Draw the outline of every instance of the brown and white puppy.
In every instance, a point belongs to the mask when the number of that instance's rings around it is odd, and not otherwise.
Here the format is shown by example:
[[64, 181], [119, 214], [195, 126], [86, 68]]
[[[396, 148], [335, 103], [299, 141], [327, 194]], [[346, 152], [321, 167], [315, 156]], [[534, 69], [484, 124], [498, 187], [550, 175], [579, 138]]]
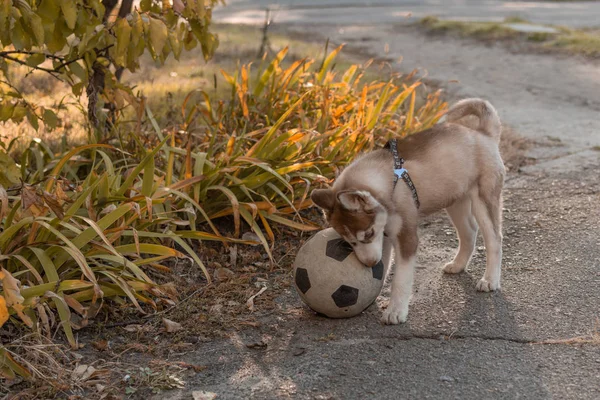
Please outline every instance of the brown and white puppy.
[[[368, 266], [374, 266], [382, 257], [382, 245], [384, 234], [393, 240], [395, 254], [395, 271], [392, 283], [390, 303], [382, 318], [385, 324], [397, 324], [406, 321], [413, 282], [413, 274], [418, 243], [417, 226], [420, 217], [445, 209], [453, 222], [459, 238], [459, 246], [456, 257], [443, 268], [445, 273], [459, 273], [465, 269], [474, 251], [478, 227], [482, 230], [486, 251], [486, 271], [476, 287], [480, 291], [493, 291], [500, 288], [502, 248], [502, 192], [505, 170], [498, 146], [501, 130], [501, 123], [495, 110], [489, 102], [479, 99], [464, 99], [449, 109], [445, 122], [396, 142], [398, 151], [417, 190], [421, 206], [417, 208], [410, 189], [401, 178], [394, 187], [394, 169], [393, 156], [389, 150], [377, 150], [359, 157], [342, 172], [331, 189], [314, 190], [311, 197], [314, 203], [325, 211], [329, 224], [352, 246], [359, 260]], [[468, 116], [477, 116], [480, 123], [472, 130], [459, 120]]]

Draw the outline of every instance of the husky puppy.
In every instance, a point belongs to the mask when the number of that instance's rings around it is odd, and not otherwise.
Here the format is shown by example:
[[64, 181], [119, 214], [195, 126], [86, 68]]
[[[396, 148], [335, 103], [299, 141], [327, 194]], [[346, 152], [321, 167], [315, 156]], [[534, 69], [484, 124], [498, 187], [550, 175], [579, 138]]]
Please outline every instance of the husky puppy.
[[[499, 151], [501, 124], [495, 109], [489, 102], [474, 98], [460, 101], [448, 110], [445, 122], [400, 140], [389, 142], [398, 151], [394, 155], [391, 149], [379, 149], [361, 156], [344, 169], [331, 188], [315, 190], [311, 196], [314, 203], [324, 210], [329, 223], [353, 248], [358, 259], [367, 266], [375, 266], [382, 258], [382, 244], [384, 235], [392, 239], [395, 256], [395, 267], [389, 304], [381, 321], [387, 325], [406, 322], [412, 287], [418, 241], [417, 228], [419, 218], [445, 208], [452, 221], [459, 239], [459, 247], [454, 259], [443, 267], [445, 273], [460, 273], [467, 267], [475, 247], [478, 226], [482, 232], [486, 249], [486, 271], [476, 286], [478, 291], [493, 291], [500, 288], [502, 248], [502, 192], [505, 170]], [[480, 119], [474, 130], [459, 120], [472, 115]], [[399, 156], [404, 164], [398, 169]]]

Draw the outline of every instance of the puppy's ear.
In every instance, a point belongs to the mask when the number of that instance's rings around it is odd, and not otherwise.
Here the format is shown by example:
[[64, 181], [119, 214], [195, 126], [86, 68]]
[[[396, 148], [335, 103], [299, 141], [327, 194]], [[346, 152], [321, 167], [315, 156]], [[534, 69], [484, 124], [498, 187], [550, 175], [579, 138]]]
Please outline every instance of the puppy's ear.
[[341, 203], [342, 207], [349, 211], [356, 212], [362, 211], [363, 212], [371, 212], [382, 205], [367, 191], [358, 191], [349, 190], [345, 191], [342, 191], [337, 194], [337, 200]]
[[332, 189], [315, 189], [311, 194], [311, 198], [314, 203], [319, 207], [323, 209], [327, 212], [331, 212], [333, 209], [335, 200], [335, 196]]

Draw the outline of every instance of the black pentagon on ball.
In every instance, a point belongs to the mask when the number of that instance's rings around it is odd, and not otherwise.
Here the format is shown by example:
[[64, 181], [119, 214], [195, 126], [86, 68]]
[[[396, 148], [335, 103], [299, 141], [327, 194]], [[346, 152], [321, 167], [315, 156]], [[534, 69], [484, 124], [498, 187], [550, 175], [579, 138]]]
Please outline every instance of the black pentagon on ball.
[[345, 260], [353, 251], [352, 246], [341, 238], [333, 239], [327, 242], [326, 253], [327, 256], [341, 262]]
[[359, 293], [359, 289], [355, 288], [345, 285], [341, 285], [331, 296], [337, 306], [341, 308], [351, 306], [357, 303]]
[[311, 285], [308, 275], [308, 271], [306, 269], [302, 268], [297, 268], [296, 271], [295, 277], [295, 281], [296, 285], [300, 291], [304, 294], [310, 289]]
[[373, 267], [372, 268], [372, 275], [374, 279], [381, 280], [383, 279], [384, 268], [383, 261], [381, 260]]

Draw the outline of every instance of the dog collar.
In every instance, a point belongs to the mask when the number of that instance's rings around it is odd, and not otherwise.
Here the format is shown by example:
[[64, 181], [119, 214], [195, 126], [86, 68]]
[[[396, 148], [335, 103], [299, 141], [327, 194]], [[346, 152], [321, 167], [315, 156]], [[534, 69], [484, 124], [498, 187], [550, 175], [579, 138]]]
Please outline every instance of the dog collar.
[[419, 208], [420, 204], [416, 188], [409, 175], [407, 170], [403, 167], [404, 159], [399, 155], [397, 147], [397, 139], [392, 139], [386, 144], [385, 148], [391, 151], [394, 161], [394, 190], [398, 181], [400, 177], [403, 179], [411, 191], [413, 198], [417, 208]]

